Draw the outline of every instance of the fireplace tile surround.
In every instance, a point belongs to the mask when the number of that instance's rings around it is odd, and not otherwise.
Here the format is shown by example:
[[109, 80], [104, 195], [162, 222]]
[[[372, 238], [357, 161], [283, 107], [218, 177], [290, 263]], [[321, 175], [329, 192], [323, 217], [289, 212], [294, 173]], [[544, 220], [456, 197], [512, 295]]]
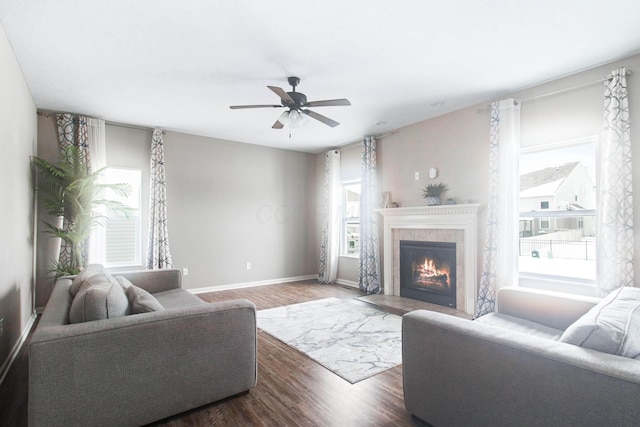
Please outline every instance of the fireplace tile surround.
[[400, 240], [444, 242], [456, 242], [456, 273], [457, 277], [456, 304], [458, 310], [473, 314], [475, 309], [477, 281], [477, 215], [480, 204], [461, 204], [455, 205], [423, 206], [379, 209], [376, 211], [383, 216], [383, 240], [384, 244], [383, 259], [384, 274], [383, 281], [384, 295], [400, 296], [400, 274], [399, 264], [400, 251]]

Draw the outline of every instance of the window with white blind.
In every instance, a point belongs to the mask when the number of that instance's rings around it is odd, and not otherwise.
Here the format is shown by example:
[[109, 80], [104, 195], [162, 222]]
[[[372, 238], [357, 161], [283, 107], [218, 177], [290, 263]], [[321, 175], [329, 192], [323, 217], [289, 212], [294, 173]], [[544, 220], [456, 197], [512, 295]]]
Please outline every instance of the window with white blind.
[[342, 227], [341, 234], [342, 236], [341, 255], [358, 256], [360, 249], [360, 190], [361, 186], [360, 182], [342, 183]]
[[131, 209], [127, 216], [121, 213], [107, 212], [108, 221], [105, 232], [105, 253], [107, 267], [115, 267], [136, 266], [141, 264], [141, 170], [108, 167], [103, 174], [103, 179], [108, 183], [125, 183], [129, 185], [131, 190], [126, 198], [111, 193], [110, 197], [126, 205]]

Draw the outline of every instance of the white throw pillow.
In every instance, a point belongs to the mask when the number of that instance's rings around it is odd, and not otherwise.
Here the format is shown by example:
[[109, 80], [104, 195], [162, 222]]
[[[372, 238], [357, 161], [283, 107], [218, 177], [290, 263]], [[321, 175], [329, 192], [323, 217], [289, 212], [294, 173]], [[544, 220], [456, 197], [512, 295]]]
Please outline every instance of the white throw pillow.
[[566, 330], [561, 337], [560, 341], [608, 353], [631, 358], [640, 358], [640, 288], [634, 287], [623, 287], [613, 291]]
[[101, 273], [108, 274], [107, 269], [103, 265], [99, 264], [90, 264], [81, 271], [73, 280], [71, 285], [70, 290], [72, 297], [75, 297], [83, 283], [92, 276], [96, 274]]

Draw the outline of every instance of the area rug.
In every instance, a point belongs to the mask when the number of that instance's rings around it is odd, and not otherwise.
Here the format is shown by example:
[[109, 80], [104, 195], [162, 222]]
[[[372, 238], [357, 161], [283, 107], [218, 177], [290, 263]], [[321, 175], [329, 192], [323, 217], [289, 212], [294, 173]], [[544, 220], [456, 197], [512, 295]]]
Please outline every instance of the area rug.
[[258, 328], [302, 352], [323, 366], [351, 383], [355, 383], [393, 367], [401, 363], [401, 317], [343, 299], [329, 298], [258, 311], [257, 316]]

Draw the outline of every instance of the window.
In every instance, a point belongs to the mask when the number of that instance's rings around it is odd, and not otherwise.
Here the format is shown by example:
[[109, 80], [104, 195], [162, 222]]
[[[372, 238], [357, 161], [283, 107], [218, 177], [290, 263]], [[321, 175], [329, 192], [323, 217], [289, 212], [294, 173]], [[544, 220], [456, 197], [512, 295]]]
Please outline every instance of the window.
[[550, 218], [548, 217], [544, 218], [540, 218], [540, 229], [542, 229], [546, 230], [550, 228]]
[[520, 158], [519, 239], [519, 258], [520, 282], [525, 286], [546, 281], [545, 287], [549, 289], [574, 292], [577, 287], [593, 289], [596, 272], [596, 240], [595, 236], [596, 218], [596, 149], [597, 137], [563, 143], [522, 149]]
[[133, 169], [107, 168], [103, 175], [106, 183], [126, 183], [132, 188], [128, 197], [122, 197], [111, 193], [109, 197], [131, 207], [131, 212], [127, 215], [110, 212], [106, 213], [108, 220], [105, 240], [106, 266], [113, 267], [141, 265], [141, 220], [140, 216], [141, 196], [141, 171]]
[[360, 182], [352, 182], [342, 184], [342, 205], [343, 209], [342, 216], [342, 244], [341, 255], [359, 255], [360, 245]]

